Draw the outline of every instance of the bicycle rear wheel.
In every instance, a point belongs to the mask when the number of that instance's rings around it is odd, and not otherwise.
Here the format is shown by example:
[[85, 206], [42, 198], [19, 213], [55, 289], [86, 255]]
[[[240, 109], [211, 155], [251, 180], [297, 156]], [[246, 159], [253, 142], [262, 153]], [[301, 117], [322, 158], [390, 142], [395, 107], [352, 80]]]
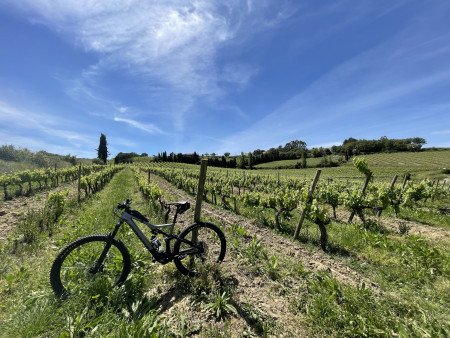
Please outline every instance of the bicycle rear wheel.
[[[201, 265], [206, 266], [208, 265], [222, 262], [225, 256], [226, 250], [226, 241], [223, 232], [214, 224], [202, 222], [198, 222], [188, 227], [179, 235], [179, 239], [175, 242], [174, 249], [174, 262], [178, 270], [185, 275], [194, 276], [198, 274]], [[196, 232], [197, 237], [197, 241], [192, 244], [193, 237]], [[189, 241], [189, 243], [184, 242], [183, 240]]]
[[[122, 284], [126, 280], [131, 268], [131, 259], [127, 248], [122, 242], [114, 239], [109, 239], [107, 235], [93, 235], [80, 238], [69, 244], [58, 254], [53, 263], [50, 273], [50, 282], [56, 296], [64, 299], [70, 294], [97, 294], [106, 288]], [[101, 264], [96, 264], [109, 241], [111, 246]]]

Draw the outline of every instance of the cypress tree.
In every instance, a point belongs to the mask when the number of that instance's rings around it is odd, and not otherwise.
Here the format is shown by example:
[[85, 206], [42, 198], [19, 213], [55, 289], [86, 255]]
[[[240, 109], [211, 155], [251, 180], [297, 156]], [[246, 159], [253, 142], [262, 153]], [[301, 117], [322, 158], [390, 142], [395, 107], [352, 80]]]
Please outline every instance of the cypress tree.
[[99, 145], [98, 150], [97, 148], [98, 157], [101, 161], [102, 160], [105, 164], [107, 159], [109, 152], [108, 154], [106, 136], [102, 133], [101, 133]]

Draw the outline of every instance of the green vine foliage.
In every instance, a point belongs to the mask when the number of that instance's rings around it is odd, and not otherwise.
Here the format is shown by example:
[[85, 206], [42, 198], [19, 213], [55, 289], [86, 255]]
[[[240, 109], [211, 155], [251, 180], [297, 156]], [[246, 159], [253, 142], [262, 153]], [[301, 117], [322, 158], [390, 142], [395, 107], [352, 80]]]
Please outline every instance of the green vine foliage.
[[68, 189], [63, 191], [53, 192], [49, 193], [47, 200], [47, 205], [49, 209], [50, 214], [52, 215], [53, 221], [54, 221], [58, 220], [62, 213], [63, 213], [66, 199], [69, 193]]
[[310, 206], [306, 217], [315, 223], [319, 222], [323, 224], [327, 224], [331, 221], [327, 215], [327, 209], [319, 204], [318, 200], [314, 198]]
[[353, 160], [354, 165], [357, 169], [357, 170], [363, 174], [367, 177], [371, 177], [372, 175], [372, 171], [370, 170], [366, 159], [361, 157], [355, 157]]

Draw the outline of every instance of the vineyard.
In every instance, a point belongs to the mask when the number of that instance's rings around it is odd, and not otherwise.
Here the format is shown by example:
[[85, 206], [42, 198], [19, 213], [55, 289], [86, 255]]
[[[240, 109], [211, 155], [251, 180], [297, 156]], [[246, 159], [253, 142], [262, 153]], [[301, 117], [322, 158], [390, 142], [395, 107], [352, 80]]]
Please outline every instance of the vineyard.
[[[227, 254], [223, 263], [193, 279], [181, 275], [172, 264], [157, 265], [127, 227], [122, 227], [118, 236], [130, 250], [133, 262], [132, 272], [123, 286], [116, 288], [96, 284], [88, 294], [61, 301], [54, 296], [49, 285], [49, 272], [53, 259], [61, 248], [73, 239], [87, 234], [109, 233], [116, 221], [111, 209], [119, 202], [131, 197], [135, 207], [155, 222], [168, 222], [168, 201], [187, 200], [194, 206], [199, 180], [199, 166], [173, 163], [145, 163], [108, 167], [88, 167], [81, 175], [78, 168], [48, 171], [36, 170], [0, 176], [4, 202], [2, 209], [19, 199], [36, 200], [40, 190], [49, 194], [39, 198], [41, 209], [29, 215], [22, 215], [16, 226], [0, 244], [0, 291], [3, 301], [0, 307], [0, 336], [121, 337], [179, 337], [192, 336], [209, 337], [308, 336], [433, 337], [450, 335], [450, 248], [450, 195], [448, 178], [437, 173], [450, 152], [426, 152], [430, 157], [419, 163], [415, 154], [382, 154], [358, 158], [338, 168], [287, 170], [240, 170], [208, 168], [203, 193], [202, 219], [220, 226], [227, 238]], [[187, 212], [180, 217], [177, 231], [192, 223], [192, 213]], [[72, 192], [62, 189], [66, 184]], [[410, 161], [417, 163], [417, 171]]]
[[[450, 150], [436, 151], [388, 153], [373, 154], [364, 156], [373, 171], [374, 176], [380, 180], [389, 181], [395, 174], [402, 175], [406, 173], [410, 173], [414, 179], [420, 179], [432, 177], [438, 179], [444, 178], [443, 172], [443, 168], [449, 168], [450, 164]], [[283, 175], [296, 177], [311, 178], [314, 176], [316, 169], [312, 167], [318, 166], [320, 162], [320, 158], [307, 158], [307, 168], [300, 170], [293, 169], [275, 170], [271, 168], [293, 166], [301, 160], [294, 160], [278, 161], [257, 165], [256, 168], [260, 169], [264, 169], [264, 174], [273, 176], [276, 175], [281, 171]], [[337, 167], [329, 168], [322, 168], [323, 176], [335, 179], [353, 179], [356, 177], [353, 163], [350, 161]]]

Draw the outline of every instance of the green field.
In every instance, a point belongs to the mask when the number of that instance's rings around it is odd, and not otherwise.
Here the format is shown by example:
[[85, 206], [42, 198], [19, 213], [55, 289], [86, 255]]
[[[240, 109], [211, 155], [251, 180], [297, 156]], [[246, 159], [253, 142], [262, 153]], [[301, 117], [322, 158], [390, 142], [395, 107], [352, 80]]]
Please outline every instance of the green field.
[[[369, 208], [366, 221], [356, 218], [348, 224], [349, 209], [343, 204], [338, 205], [336, 218], [332, 217], [330, 208], [323, 204], [317, 206], [329, 214], [327, 252], [319, 247], [320, 234], [316, 222], [307, 217], [298, 239], [293, 240], [293, 233], [299, 221], [304, 202], [283, 214], [276, 224], [276, 207], [254, 203], [245, 197], [253, 194], [273, 195], [272, 202], [277, 203], [277, 194], [283, 194], [282, 200], [289, 201], [299, 188], [286, 188], [287, 177], [308, 178], [304, 186], [308, 187], [315, 168], [291, 170], [241, 170], [208, 167], [207, 172], [207, 192], [203, 201], [202, 220], [216, 224], [224, 231], [227, 241], [227, 254], [224, 263], [204, 271], [196, 278], [188, 278], [180, 274], [172, 262], [165, 265], [153, 263], [150, 255], [128, 227], [122, 227], [118, 235], [132, 253], [132, 272], [124, 286], [117, 288], [108, 283], [93, 281], [86, 294], [74, 294], [64, 301], [56, 299], [49, 284], [49, 271], [56, 254], [74, 238], [95, 233], [109, 233], [117, 220], [112, 211], [113, 206], [127, 198], [132, 198], [134, 207], [155, 222], [163, 222], [165, 209], [160, 208], [160, 199], [167, 201], [185, 200], [196, 205], [192, 187], [196, 188], [199, 166], [174, 163], [142, 163], [125, 166], [97, 191], [83, 197], [79, 205], [76, 199], [76, 184], [68, 196], [60, 194], [65, 200], [56, 218], [48, 216], [49, 204], [44, 195], [15, 198], [0, 205], [0, 212], [17, 218], [17, 224], [0, 243], [0, 327], [0, 337], [218, 337], [310, 336], [315, 337], [417, 337], [421, 336], [444, 337], [449, 335], [450, 269], [450, 215], [445, 213], [450, 201], [447, 186], [439, 184], [442, 194], [415, 202], [412, 206], [402, 205], [398, 215], [389, 206], [378, 219]], [[448, 177], [438, 172], [450, 156], [450, 151], [386, 154], [366, 156], [369, 166], [375, 173], [375, 182], [410, 171], [415, 185], [421, 177]], [[324, 168], [318, 187], [331, 186], [326, 178], [364, 178], [352, 164], [348, 163], [338, 168]], [[177, 231], [192, 222], [193, 208], [180, 217]], [[251, 175], [269, 176], [255, 185], [246, 185]], [[227, 186], [229, 190], [228, 206], [220, 196]], [[27, 211], [27, 206], [34, 204], [43, 210]], [[359, 185], [352, 185], [356, 192], [360, 190]]]
[[[254, 167], [257, 169], [293, 169], [297, 163], [301, 163], [302, 159], [297, 159], [299, 160], [282, 160], [259, 164]], [[320, 165], [322, 158], [307, 158], [307, 167], [310, 168], [314, 168]], [[343, 157], [341, 156], [335, 155], [331, 155], [327, 157], [327, 158], [336, 162], [341, 158]]]
[[[413, 178], [419, 179], [426, 178], [434, 178], [438, 179], [447, 177], [442, 172], [442, 168], [450, 168], [450, 150], [444, 150], [440, 151], [408, 152], [374, 154], [361, 156], [366, 159], [376, 178], [384, 180], [391, 178], [395, 174], [402, 175], [406, 173], [411, 173]], [[354, 167], [352, 162], [350, 161], [338, 167], [326, 168], [321, 168], [323, 177], [336, 178], [352, 178], [360, 176]], [[278, 161], [257, 165], [256, 169], [265, 169], [257, 172], [264, 173], [270, 175], [277, 175], [280, 171], [272, 168], [283, 166], [295, 165], [299, 160], [288, 160], [284, 161]], [[281, 171], [284, 176], [312, 177], [318, 168], [307, 168], [305, 169], [285, 169]], [[307, 166], [313, 166], [319, 163], [320, 159], [316, 158], [307, 158]]]

